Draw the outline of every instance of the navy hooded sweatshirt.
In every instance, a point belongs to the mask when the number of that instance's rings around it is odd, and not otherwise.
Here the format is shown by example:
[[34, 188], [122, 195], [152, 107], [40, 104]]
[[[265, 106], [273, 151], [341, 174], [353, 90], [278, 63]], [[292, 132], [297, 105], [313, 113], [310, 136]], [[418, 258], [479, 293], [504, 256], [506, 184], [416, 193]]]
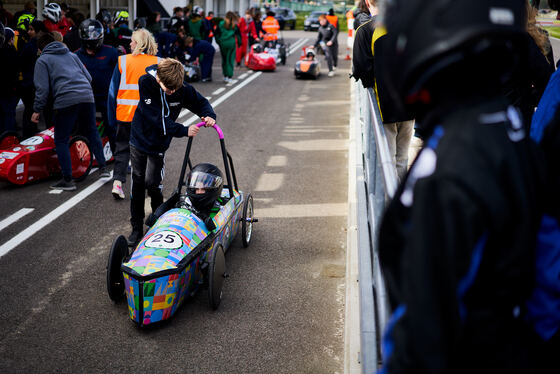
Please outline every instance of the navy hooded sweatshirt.
[[152, 65], [145, 69], [147, 73], [139, 78], [139, 86], [140, 100], [132, 121], [130, 144], [142, 152], [154, 155], [163, 155], [168, 148], [173, 137], [181, 137], [188, 136], [188, 127], [175, 122], [183, 107], [201, 117], [211, 117], [216, 119], [216, 115], [207, 99], [200, 94], [190, 85], [186, 83], [171, 95], [166, 95], [156, 80], [157, 65]]

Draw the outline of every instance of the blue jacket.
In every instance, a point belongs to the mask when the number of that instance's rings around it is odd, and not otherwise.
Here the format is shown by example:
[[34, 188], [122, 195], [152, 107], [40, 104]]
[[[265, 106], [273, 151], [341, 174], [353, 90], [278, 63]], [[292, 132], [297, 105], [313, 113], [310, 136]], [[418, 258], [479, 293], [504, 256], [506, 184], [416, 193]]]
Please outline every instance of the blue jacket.
[[83, 47], [78, 50], [76, 54], [85, 66], [92, 78], [92, 86], [94, 95], [96, 99], [99, 98], [107, 97], [113, 72], [118, 60], [118, 53], [116, 49], [107, 45], [103, 45], [96, 53], [94, 56], [88, 55], [86, 51]]
[[202, 54], [205, 55], [214, 55], [215, 49], [212, 44], [204, 40], [194, 40], [192, 48], [187, 47], [186, 49], [190, 55], [188, 62], [192, 62]]
[[188, 127], [175, 122], [184, 107], [200, 117], [208, 116], [216, 119], [216, 115], [207, 99], [195, 90], [191, 85], [184, 83], [182, 87], [171, 95], [166, 95], [161, 88], [155, 77], [156, 75], [157, 65], [152, 65], [146, 69], [147, 74], [139, 78], [139, 86], [140, 100], [132, 122], [131, 129], [130, 144], [142, 152], [148, 154], [163, 155], [168, 148], [173, 137], [183, 137], [188, 136]]

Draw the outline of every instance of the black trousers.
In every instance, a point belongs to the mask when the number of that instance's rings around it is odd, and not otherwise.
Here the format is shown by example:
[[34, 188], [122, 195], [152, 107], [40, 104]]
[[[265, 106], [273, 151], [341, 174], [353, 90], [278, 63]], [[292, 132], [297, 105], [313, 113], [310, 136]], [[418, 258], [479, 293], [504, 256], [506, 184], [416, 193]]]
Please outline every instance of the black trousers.
[[115, 160], [114, 166], [113, 179], [118, 180], [125, 184], [126, 178], [128, 165], [130, 158], [130, 144], [129, 146], [131, 127], [131, 122], [123, 122], [117, 121], [117, 125], [114, 156]]
[[164, 173], [164, 155], [149, 155], [138, 150], [134, 146], [130, 145], [130, 158], [132, 166], [131, 206], [131, 223], [133, 230], [142, 230], [145, 214], [144, 209], [145, 193], [146, 189], [151, 202], [152, 213], [163, 203], [162, 184]]

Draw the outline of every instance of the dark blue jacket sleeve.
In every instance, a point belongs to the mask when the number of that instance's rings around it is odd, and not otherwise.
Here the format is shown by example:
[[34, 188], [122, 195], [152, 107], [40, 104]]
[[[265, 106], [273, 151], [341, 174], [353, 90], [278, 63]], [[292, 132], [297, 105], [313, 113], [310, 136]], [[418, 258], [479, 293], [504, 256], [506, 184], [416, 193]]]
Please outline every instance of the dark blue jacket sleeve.
[[189, 84], [185, 84], [184, 91], [182, 106], [200, 117], [210, 117], [216, 119], [216, 115], [207, 99], [198, 92]]
[[109, 126], [116, 129], [116, 100], [118, 92], [121, 76], [121, 74], [117, 63], [114, 70], [109, 88], [108, 94], [107, 107], [107, 114], [108, 118]]

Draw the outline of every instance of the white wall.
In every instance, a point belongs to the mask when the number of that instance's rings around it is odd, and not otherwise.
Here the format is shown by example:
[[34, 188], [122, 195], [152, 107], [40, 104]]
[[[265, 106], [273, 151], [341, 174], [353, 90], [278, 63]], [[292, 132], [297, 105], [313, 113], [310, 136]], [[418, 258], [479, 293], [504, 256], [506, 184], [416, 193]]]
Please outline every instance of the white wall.
[[176, 7], [185, 7], [189, 4], [187, 0], [159, 0], [160, 4], [163, 6], [170, 16], [173, 16], [173, 8]]

